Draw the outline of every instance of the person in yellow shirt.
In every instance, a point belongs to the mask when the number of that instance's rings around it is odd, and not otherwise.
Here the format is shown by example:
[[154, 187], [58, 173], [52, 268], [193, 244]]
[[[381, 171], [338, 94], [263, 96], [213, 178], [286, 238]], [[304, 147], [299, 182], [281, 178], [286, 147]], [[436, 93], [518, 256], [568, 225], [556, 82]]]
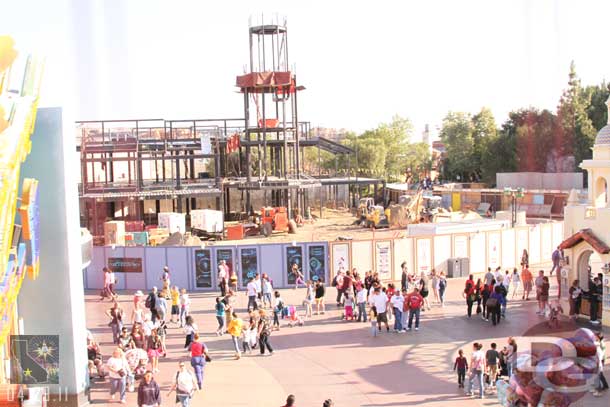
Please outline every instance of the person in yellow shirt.
[[239, 340], [242, 334], [243, 320], [237, 316], [235, 312], [232, 313], [232, 318], [228, 326], [227, 331], [231, 336], [232, 341], [236, 352], [235, 357], [236, 360], [240, 359], [241, 355], [239, 344]]
[[171, 321], [172, 323], [176, 323], [180, 322], [179, 316], [180, 314], [180, 292], [177, 286], [174, 285], [171, 290], [170, 292], [172, 304], [171, 311]]

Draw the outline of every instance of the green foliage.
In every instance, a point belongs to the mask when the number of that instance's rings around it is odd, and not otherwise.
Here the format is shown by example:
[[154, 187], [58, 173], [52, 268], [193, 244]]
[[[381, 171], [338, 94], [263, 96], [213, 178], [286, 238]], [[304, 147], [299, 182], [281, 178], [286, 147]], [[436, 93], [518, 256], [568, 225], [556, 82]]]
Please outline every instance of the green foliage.
[[443, 121], [440, 137], [445, 145], [447, 156], [445, 168], [447, 173], [444, 175], [450, 179], [468, 179], [478, 170], [477, 164], [473, 159], [475, 151], [474, 144], [474, 128], [470, 114], [459, 112], [449, 112]]

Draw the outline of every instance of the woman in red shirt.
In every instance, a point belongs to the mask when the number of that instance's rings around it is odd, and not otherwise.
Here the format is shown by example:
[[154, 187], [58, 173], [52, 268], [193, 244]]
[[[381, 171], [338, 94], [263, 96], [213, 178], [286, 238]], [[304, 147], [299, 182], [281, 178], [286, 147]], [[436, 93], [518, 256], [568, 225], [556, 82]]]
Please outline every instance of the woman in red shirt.
[[193, 341], [190, 345], [191, 347], [191, 365], [194, 369], [199, 389], [202, 390], [202, 385], [206, 361], [210, 360], [209, 356], [207, 353], [207, 347], [203, 343], [199, 341], [199, 335], [195, 332]]
[[472, 312], [472, 307], [475, 300], [475, 284], [473, 279], [473, 275], [471, 274], [465, 284], [465, 288], [463, 294], [466, 300], [467, 304], [467, 314], [470, 319]]

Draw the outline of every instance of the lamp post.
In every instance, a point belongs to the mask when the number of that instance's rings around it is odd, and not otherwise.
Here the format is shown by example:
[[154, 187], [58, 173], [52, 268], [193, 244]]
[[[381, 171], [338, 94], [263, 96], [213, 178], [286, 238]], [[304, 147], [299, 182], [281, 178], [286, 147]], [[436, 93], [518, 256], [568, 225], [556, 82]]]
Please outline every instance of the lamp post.
[[524, 189], [520, 187], [516, 188], [506, 187], [508, 188], [504, 188], [504, 196], [511, 196], [511, 226], [514, 228], [517, 222], [517, 205], [516, 207], [517, 198], [523, 198], [524, 194]]

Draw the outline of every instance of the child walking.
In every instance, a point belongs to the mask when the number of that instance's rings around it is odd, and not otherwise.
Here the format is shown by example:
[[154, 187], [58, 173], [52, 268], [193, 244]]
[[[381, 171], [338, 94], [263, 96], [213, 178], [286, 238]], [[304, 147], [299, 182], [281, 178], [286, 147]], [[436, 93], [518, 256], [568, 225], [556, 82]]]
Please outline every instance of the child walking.
[[355, 320], [355, 316], [353, 308], [354, 301], [352, 295], [348, 292], [346, 290], [345, 295], [344, 305], [345, 311], [345, 320]]
[[453, 369], [455, 372], [457, 368], [458, 380], [458, 388], [464, 388], [465, 375], [468, 368], [468, 363], [466, 358], [464, 357], [462, 348], [458, 352], [458, 356], [455, 361]]
[[376, 306], [372, 305], [369, 314], [369, 318], [371, 322], [371, 331], [373, 336], [376, 337], [378, 332], [377, 321], [377, 311]]

